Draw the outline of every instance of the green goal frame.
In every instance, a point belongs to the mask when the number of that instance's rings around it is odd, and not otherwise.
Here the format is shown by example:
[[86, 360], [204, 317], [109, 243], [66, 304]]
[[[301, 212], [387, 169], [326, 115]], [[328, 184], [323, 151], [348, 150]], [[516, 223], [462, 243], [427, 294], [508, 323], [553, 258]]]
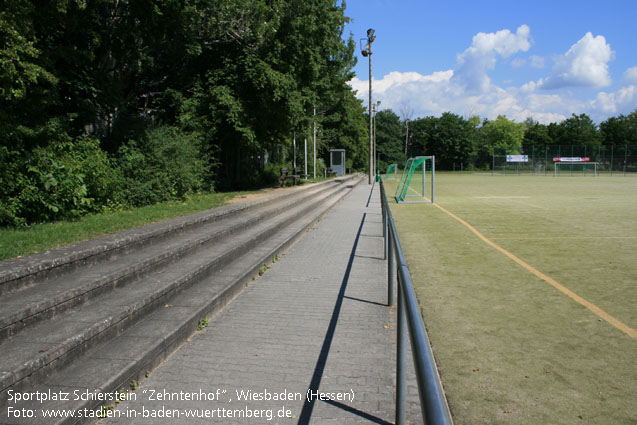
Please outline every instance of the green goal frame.
[[392, 180], [397, 178], [397, 171], [396, 164], [390, 164], [388, 167], [385, 177], [385, 180]]
[[[395, 194], [395, 199], [397, 203], [435, 203], [435, 156], [420, 156], [409, 158], [404, 169]], [[430, 197], [427, 199], [427, 177], [429, 174], [429, 193]], [[413, 193], [409, 193], [410, 189]], [[429, 167], [426, 166], [429, 162]]]

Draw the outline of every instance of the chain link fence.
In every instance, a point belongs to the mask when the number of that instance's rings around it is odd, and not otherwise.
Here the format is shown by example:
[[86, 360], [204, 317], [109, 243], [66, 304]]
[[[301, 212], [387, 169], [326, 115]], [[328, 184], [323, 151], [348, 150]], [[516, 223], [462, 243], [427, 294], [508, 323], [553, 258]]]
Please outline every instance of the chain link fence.
[[[545, 175], [554, 175], [557, 171], [558, 175], [611, 175], [627, 175], [633, 173], [637, 176], [637, 145], [605, 146], [549, 145], [544, 147], [532, 147], [519, 155], [503, 151], [497, 151], [492, 155], [491, 174]], [[564, 162], [556, 170], [554, 158], [588, 158], [587, 162]]]

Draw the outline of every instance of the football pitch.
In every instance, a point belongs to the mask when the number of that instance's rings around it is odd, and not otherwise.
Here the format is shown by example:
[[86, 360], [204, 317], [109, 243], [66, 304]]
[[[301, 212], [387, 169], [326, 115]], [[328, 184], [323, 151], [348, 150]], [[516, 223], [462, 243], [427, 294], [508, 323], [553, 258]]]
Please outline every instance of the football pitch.
[[[637, 424], [637, 177], [580, 177], [467, 175], [436, 173], [436, 204], [396, 204], [389, 199], [455, 424]], [[386, 181], [388, 198], [394, 193], [397, 181]]]

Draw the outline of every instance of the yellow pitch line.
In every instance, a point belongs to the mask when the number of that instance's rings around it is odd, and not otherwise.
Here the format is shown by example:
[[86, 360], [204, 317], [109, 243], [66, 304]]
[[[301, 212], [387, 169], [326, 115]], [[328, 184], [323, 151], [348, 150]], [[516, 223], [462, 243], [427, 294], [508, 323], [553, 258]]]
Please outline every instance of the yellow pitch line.
[[501, 237], [493, 237], [492, 240], [587, 240], [596, 239], [594, 240], [603, 239], [637, 239], [637, 236], [601, 236], [579, 237], [571, 237], [567, 236], [561, 237], [517, 237], [513, 236], [509, 237], [503, 236]]
[[588, 301], [567, 288], [548, 276], [533, 267], [524, 261], [487, 238], [474, 227], [464, 220], [437, 204], [433, 204], [441, 210], [464, 225], [483, 241], [499, 251], [514, 261], [525, 269], [548, 283], [555, 288], [591, 311], [599, 317], [634, 339], [637, 339], [637, 331], [615, 318], [594, 304]]
[[[422, 198], [423, 198], [422, 193], [421, 193], [414, 189], [410, 186], [408, 186], [408, 190], [412, 190], [414, 192]], [[424, 199], [430, 200], [430, 198], [424, 197]]]

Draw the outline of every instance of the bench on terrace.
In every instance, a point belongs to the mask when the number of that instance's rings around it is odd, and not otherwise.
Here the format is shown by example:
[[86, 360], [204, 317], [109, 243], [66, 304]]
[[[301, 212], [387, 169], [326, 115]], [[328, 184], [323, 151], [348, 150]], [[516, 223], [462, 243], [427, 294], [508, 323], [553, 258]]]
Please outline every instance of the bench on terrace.
[[293, 179], [295, 185], [297, 184], [299, 179], [306, 177], [305, 175], [301, 174], [301, 167], [295, 167], [292, 171], [292, 173], [288, 167], [280, 167], [280, 176], [279, 178], [280, 182], [280, 186], [283, 187], [285, 183], [285, 181], [289, 179]]

